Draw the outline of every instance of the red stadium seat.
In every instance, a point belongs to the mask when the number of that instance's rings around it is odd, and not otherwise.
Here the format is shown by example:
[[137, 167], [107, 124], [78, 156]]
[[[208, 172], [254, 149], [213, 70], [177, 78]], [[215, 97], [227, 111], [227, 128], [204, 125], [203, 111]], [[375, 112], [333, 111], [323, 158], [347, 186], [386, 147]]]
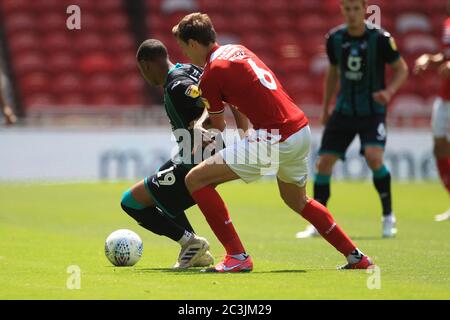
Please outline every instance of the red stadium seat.
[[401, 95], [396, 97], [392, 103], [391, 111], [390, 111], [393, 115], [400, 116], [405, 116], [409, 117], [416, 116], [422, 116], [428, 113], [428, 109], [424, 100], [420, 96], [414, 95]]
[[116, 92], [116, 80], [108, 74], [95, 74], [85, 81], [84, 86], [84, 92], [91, 94], [104, 94], [106, 93], [111, 94]]
[[42, 49], [49, 52], [62, 51], [70, 51], [75, 50], [74, 43], [76, 36], [76, 34], [69, 32], [50, 32], [45, 35], [43, 35], [42, 40]]
[[132, 73], [137, 71], [137, 66], [135, 54], [135, 51], [129, 51], [125, 52], [117, 53], [114, 58], [114, 61], [116, 65], [116, 75], [119, 76], [126, 74]]
[[44, 72], [38, 72], [32, 73], [27, 74], [20, 78], [20, 84], [21, 93], [25, 96], [32, 94], [40, 93], [44, 93], [48, 91], [49, 83], [49, 76]]
[[79, 59], [79, 69], [83, 74], [88, 75], [100, 73], [113, 73], [116, 69], [116, 65], [113, 60], [114, 54], [108, 53], [101, 51], [93, 52], [86, 54]]
[[121, 104], [120, 97], [113, 92], [108, 92], [110, 93], [105, 93], [95, 94], [88, 98], [88, 102], [93, 105], [100, 106], [110, 106], [119, 105]]
[[13, 37], [9, 43], [9, 49], [12, 55], [21, 54], [19, 53], [27, 50], [34, 51], [39, 49], [42, 45], [38, 35], [33, 32], [24, 31], [26, 32], [19, 32]]
[[67, 15], [66, 17], [65, 11], [61, 11], [63, 12], [48, 12], [50, 13], [43, 12], [39, 17], [39, 23], [37, 23], [36, 27], [43, 32], [54, 32], [56, 31], [65, 29], [66, 27]]
[[118, 82], [117, 87], [118, 93], [123, 96], [129, 95], [132, 94], [142, 94], [145, 82], [143, 78], [140, 76], [138, 72], [134, 72], [126, 75]]
[[87, 101], [87, 97], [84, 94], [80, 93], [72, 93], [68, 92], [63, 94], [58, 97], [58, 104], [60, 104], [64, 106], [79, 106], [86, 105], [88, 100]]
[[257, 54], [264, 52], [268, 52], [268, 53], [272, 52], [273, 47], [272, 49], [268, 44], [267, 36], [263, 34], [257, 33], [249, 33], [245, 35], [244, 35], [240, 42], [243, 45], [249, 49]]
[[425, 52], [429, 52], [433, 53], [438, 51], [440, 46], [438, 42], [432, 36], [425, 34], [411, 34], [404, 38], [402, 47], [406, 53], [411, 54], [417, 54]]
[[[124, 1], [122, 0], [101, 0], [103, 1], [98, 1], [96, 2], [97, 8], [97, 12], [101, 12], [124, 11]], [[151, 0], [154, 1], [156, 0]]]
[[85, 53], [95, 51], [99, 51], [104, 50], [104, 46], [105, 46], [104, 40], [99, 34], [95, 33], [80, 33], [76, 39], [74, 45], [81, 53]]
[[136, 93], [128, 94], [120, 96], [120, 101], [122, 105], [127, 106], [142, 106], [146, 104], [142, 92], [138, 92], [140, 93]]
[[15, 13], [17, 13], [24, 12], [29, 5], [29, 1], [27, 0], [4, 0], [0, 1], [0, 7], [2, 10], [5, 16], [10, 16]]
[[304, 14], [297, 19], [296, 23], [297, 27], [297, 31], [300, 33], [309, 34], [323, 34], [327, 33], [330, 29], [330, 25], [324, 17], [320, 14]]
[[15, 13], [5, 19], [4, 24], [5, 30], [8, 35], [15, 33], [19, 31], [32, 31], [37, 27], [38, 21], [33, 14], [29, 13]]
[[111, 32], [113, 30], [116, 32], [122, 32], [126, 31], [129, 26], [129, 20], [127, 16], [123, 13], [121, 12], [112, 12], [106, 16], [108, 17], [102, 21], [102, 23], [101, 30], [107, 33]]
[[83, 93], [82, 78], [78, 74], [72, 73], [64, 73], [54, 78], [53, 79], [51, 89], [55, 94], [63, 94], [68, 93], [75, 94], [75, 93], [79, 94]]
[[38, 93], [40, 94], [30, 95], [25, 95], [23, 99], [24, 106], [27, 108], [46, 107], [56, 105], [57, 101], [54, 95], [46, 93]]
[[272, 31], [281, 32], [291, 32], [296, 29], [295, 28], [295, 21], [291, 16], [286, 14], [286, 15], [279, 14], [272, 17], [266, 22], [268, 25], [268, 29]]
[[121, 32], [119, 31], [120, 32], [113, 33], [108, 36], [108, 47], [111, 48], [114, 52], [118, 52], [131, 51], [137, 50], [136, 44], [134, 38], [129, 34], [125, 32]]
[[54, 53], [50, 53], [48, 57], [48, 70], [53, 74], [67, 73], [72, 72], [76, 72], [79, 68], [79, 59], [75, 57], [73, 53], [69, 51], [55, 51]]
[[426, 15], [417, 13], [409, 13], [401, 15], [397, 18], [396, 27], [396, 31], [400, 33], [405, 33], [413, 31], [430, 32], [432, 31], [432, 26], [429, 20]]
[[33, 72], [42, 72], [46, 70], [46, 63], [47, 61], [44, 55], [32, 51], [30, 52], [26, 51], [18, 55], [13, 58], [17, 61], [14, 65], [15, 74], [20, 77], [25, 74]]

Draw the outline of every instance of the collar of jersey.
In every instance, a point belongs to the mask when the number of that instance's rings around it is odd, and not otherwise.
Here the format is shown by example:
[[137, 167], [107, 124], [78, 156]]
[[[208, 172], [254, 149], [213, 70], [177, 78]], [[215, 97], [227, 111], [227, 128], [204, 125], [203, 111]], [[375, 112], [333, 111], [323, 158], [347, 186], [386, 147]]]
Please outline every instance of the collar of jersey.
[[173, 71], [182, 67], [184, 65], [180, 63], [176, 63], [176, 65], [168, 71], [168, 74], [172, 73]]
[[208, 64], [210, 61], [212, 55], [219, 47], [220, 49], [220, 45], [216, 44], [211, 50], [207, 56], [206, 60], [206, 64]]

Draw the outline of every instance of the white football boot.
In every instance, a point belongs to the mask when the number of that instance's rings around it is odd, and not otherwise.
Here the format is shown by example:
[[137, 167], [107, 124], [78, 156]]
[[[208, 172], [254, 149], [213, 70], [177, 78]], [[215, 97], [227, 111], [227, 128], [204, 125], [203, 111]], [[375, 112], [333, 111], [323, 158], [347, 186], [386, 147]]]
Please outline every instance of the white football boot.
[[[185, 269], [193, 266], [199, 262], [198, 260], [204, 256], [207, 252], [209, 248], [209, 243], [205, 238], [197, 236], [198, 235], [193, 234], [191, 238], [185, 245], [181, 247], [181, 250], [179, 254], [177, 263], [172, 267], [175, 269]], [[207, 260], [206, 259], [201, 260]]]
[[382, 221], [383, 234], [381, 235], [385, 238], [393, 238], [397, 234], [396, 221], [395, 215], [392, 213], [392, 214], [387, 216], [383, 216]]
[[194, 262], [193, 267], [207, 267], [213, 264], [214, 264], [214, 259], [210, 251], [206, 251], [204, 255], [201, 256]]
[[450, 209], [445, 212], [441, 214], [435, 216], [435, 221], [440, 222], [448, 220], [450, 220]]
[[320, 235], [316, 228], [312, 225], [308, 225], [304, 231], [299, 232], [296, 234], [296, 238], [301, 239], [316, 237], [319, 237]]

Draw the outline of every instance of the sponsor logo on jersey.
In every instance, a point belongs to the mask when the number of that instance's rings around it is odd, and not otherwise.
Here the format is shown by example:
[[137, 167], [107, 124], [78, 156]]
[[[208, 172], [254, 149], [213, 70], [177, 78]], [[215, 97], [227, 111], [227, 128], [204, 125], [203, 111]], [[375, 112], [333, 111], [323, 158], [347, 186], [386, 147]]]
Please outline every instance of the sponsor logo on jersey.
[[187, 96], [193, 98], [197, 98], [201, 95], [201, 91], [199, 87], [195, 85], [191, 85], [186, 89], [185, 94]]
[[397, 45], [395, 39], [392, 37], [391, 36], [389, 41], [391, 46], [391, 47], [394, 51], [398, 51]]

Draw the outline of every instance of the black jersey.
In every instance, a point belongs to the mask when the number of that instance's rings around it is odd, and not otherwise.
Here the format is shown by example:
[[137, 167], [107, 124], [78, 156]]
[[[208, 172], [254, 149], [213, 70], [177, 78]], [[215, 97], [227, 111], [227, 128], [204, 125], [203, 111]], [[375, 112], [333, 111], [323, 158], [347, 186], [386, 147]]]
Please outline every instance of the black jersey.
[[331, 64], [339, 66], [340, 76], [340, 90], [337, 100], [336, 110], [342, 114], [348, 116], [370, 116], [376, 114], [385, 114], [386, 110], [386, 106], [381, 105], [373, 99], [372, 94], [377, 91], [385, 89], [385, 64], [391, 64], [397, 61], [400, 57], [394, 40], [388, 32], [366, 22], [366, 32], [360, 37], [354, 37], [350, 36], [346, 25], [339, 26], [331, 31], [327, 36], [327, 53]]

